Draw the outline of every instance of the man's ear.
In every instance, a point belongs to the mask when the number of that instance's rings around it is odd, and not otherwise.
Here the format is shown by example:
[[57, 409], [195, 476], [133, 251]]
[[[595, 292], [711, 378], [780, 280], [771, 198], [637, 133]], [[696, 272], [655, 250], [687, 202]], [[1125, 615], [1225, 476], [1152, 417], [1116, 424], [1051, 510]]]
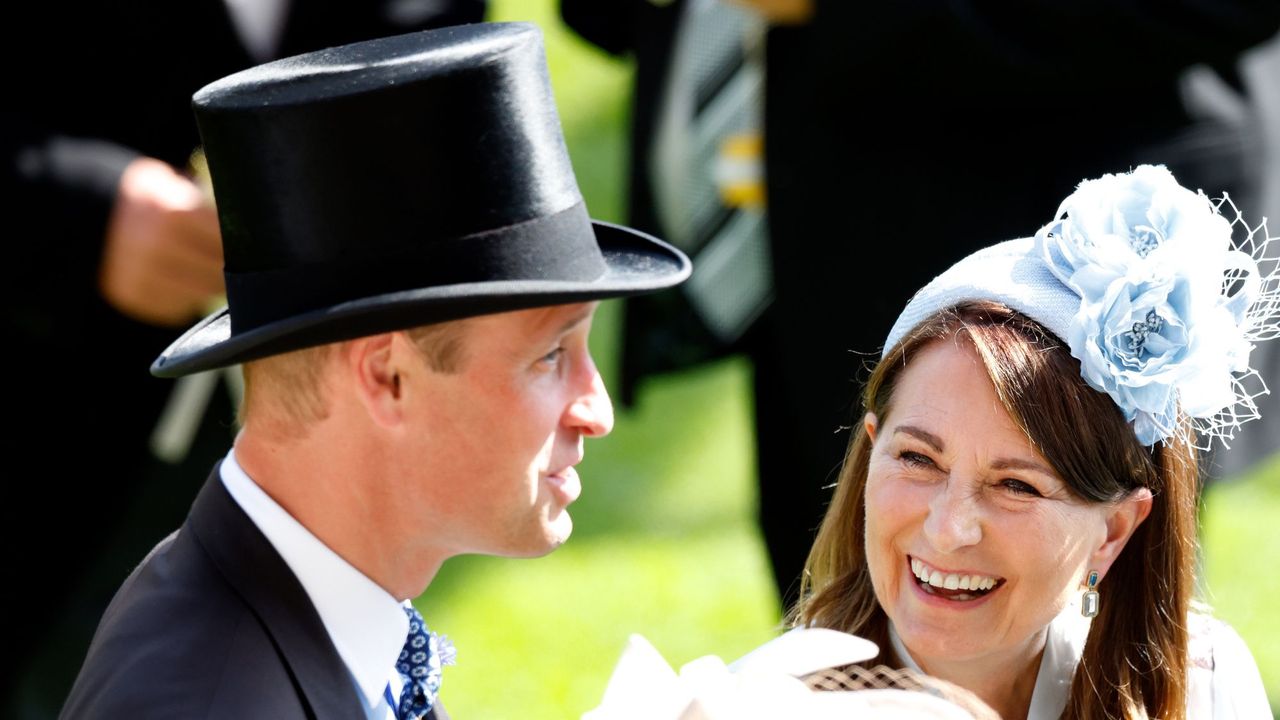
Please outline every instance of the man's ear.
[[1142, 487], [1133, 491], [1110, 507], [1105, 517], [1106, 533], [1104, 541], [1094, 552], [1091, 558], [1090, 570], [1099, 570], [1100, 576], [1105, 577], [1110, 567], [1139, 526], [1147, 517], [1152, 509], [1153, 497], [1149, 488]]
[[873, 412], [867, 412], [864, 417], [864, 429], [870, 441], [874, 444], [878, 427], [878, 418]]
[[342, 344], [343, 369], [351, 381], [350, 386], [357, 400], [366, 410], [372, 420], [377, 424], [390, 427], [399, 424], [403, 417], [401, 377], [393, 349], [394, 332], [353, 339]]

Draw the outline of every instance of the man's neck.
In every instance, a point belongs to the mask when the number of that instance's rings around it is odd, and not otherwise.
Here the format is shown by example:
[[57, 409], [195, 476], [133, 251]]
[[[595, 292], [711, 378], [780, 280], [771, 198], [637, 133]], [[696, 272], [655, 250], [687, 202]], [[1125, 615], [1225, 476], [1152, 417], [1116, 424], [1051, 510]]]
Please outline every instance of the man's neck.
[[382, 454], [355, 443], [324, 437], [325, 431], [319, 428], [301, 438], [279, 438], [256, 433], [248, 426], [235, 439], [235, 458], [248, 476], [282, 508], [333, 551], [400, 601], [417, 597], [426, 589], [447, 555], [438, 551], [408, 547], [393, 527], [386, 527], [384, 506], [395, 501], [377, 481], [389, 472], [377, 463]]

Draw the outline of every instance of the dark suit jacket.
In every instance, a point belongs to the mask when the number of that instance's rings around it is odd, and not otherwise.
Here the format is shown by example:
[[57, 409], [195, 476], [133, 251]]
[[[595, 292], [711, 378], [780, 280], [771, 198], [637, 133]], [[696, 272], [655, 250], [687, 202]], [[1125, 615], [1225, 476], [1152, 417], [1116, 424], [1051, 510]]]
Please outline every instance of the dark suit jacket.
[[93, 718], [305, 718], [347, 720], [364, 716], [352, 677], [332, 644], [319, 615], [294, 574], [226, 490], [216, 468], [195, 501], [184, 527], [162, 542], [129, 577], [105, 613], [84, 665], [60, 716], [69, 720]]

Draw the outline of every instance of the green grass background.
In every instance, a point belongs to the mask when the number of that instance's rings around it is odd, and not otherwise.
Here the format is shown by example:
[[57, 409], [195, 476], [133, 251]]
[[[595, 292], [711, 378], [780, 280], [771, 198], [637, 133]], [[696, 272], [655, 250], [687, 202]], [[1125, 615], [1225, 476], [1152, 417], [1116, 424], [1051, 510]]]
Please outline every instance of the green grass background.
[[[457, 719], [576, 718], [598, 703], [613, 666], [630, 632], [646, 636], [674, 667], [708, 653], [730, 660], [776, 634], [780, 612], [756, 524], [749, 364], [736, 358], [655, 379], [643, 388], [636, 407], [618, 410], [613, 434], [589, 442], [581, 472], [585, 492], [571, 510], [577, 527], [567, 545], [538, 561], [465, 556], [450, 561], [417, 604], [433, 628], [450, 636], [459, 648], [458, 664], [445, 670], [444, 699]], [[1262, 670], [1273, 705], [1280, 706], [1280, 615], [1274, 610], [1280, 579], [1266, 563], [1280, 554], [1280, 461], [1279, 457], [1250, 476], [1211, 490], [1203, 517], [1207, 597], [1249, 643]], [[552, 0], [494, 0], [490, 20], [533, 20], [544, 32], [552, 82], [578, 180], [594, 218], [622, 221], [630, 63], [599, 53], [563, 27]], [[591, 343], [607, 384], [616, 377], [620, 304], [611, 300], [599, 312]]]

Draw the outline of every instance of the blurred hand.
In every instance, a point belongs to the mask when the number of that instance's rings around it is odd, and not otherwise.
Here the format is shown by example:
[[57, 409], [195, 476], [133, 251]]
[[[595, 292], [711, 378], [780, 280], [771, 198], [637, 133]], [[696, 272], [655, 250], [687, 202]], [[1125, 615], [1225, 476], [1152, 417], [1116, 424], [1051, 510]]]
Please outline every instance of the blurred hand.
[[216, 212], [198, 186], [166, 164], [151, 158], [141, 158], [131, 163], [122, 175], [114, 207], [108, 223], [99, 276], [99, 290], [108, 303], [127, 316], [153, 325], [174, 326], [185, 324], [206, 311], [208, 303], [223, 292], [221, 237]]
[[775, 25], [798, 25], [808, 23], [814, 13], [813, 0], [729, 0], [729, 1], [753, 10], [759, 14], [768, 22]]

